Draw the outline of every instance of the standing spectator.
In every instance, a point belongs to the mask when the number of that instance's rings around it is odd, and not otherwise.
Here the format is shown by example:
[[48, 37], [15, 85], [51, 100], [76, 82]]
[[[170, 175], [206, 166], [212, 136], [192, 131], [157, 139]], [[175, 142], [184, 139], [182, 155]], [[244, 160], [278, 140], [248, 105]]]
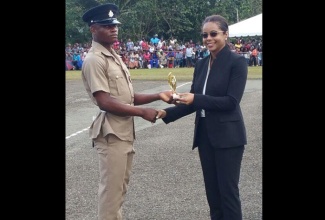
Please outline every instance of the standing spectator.
[[142, 41], [140, 45], [141, 45], [143, 51], [148, 51], [149, 50], [149, 46], [147, 41], [144, 39], [146, 38], [142, 38]]
[[81, 59], [83, 62], [87, 54], [87, 51], [84, 51], [82, 54]]
[[168, 67], [169, 68], [173, 68], [174, 66], [175, 53], [174, 52], [172, 48], [170, 48], [168, 54], [167, 52]]
[[179, 49], [176, 53], [175, 58], [175, 68], [177, 68], [181, 67], [182, 58], [183, 56], [183, 52], [180, 50]]
[[183, 56], [181, 64], [181, 67], [187, 67], [187, 61], [186, 52], [186, 48], [184, 48], [183, 51]]
[[165, 44], [164, 38], [162, 37], [161, 37], [157, 44], [157, 49], [159, 49], [163, 48], [163, 47]]
[[247, 48], [247, 51], [250, 51], [252, 44], [251, 45], [251, 40], [250, 39], [248, 40], [247, 41], [244, 46], [245, 47]]
[[261, 66], [262, 66], [263, 62], [262, 53], [260, 50], [258, 53], [258, 65]]
[[202, 51], [202, 56], [203, 58], [209, 56], [210, 52], [211, 51], [207, 50], [207, 48], [203, 48]]
[[257, 64], [257, 57], [258, 53], [257, 49], [253, 46], [251, 48], [250, 62], [250, 66], [254, 65], [255, 67]]
[[128, 52], [134, 49], [134, 42], [129, 38], [126, 43], [126, 49]]
[[261, 66], [262, 66], [263, 63], [262, 52], [263, 54], [262, 49], [262, 39], [260, 39], [260, 43], [259, 41], [257, 48], [258, 52], [258, 65]]
[[243, 46], [241, 40], [242, 39], [237, 39], [237, 40], [234, 46], [235, 46], [236, 50], [238, 49], [239, 52], [240, 48]]
[[69, 53], [73, 53], [72, 52], [71, 44], [69, 42], [66, 47], [65, 51]]
[[157, 45], [159, 41], [158, 35], [156, 34], [150, 39], [150, 43], [155, 46], [157, 46]]
[[195, 66], [195, 64], [197, 60], [197, 55], [196, 48], [193, 48], [192, 57], [192, 66]]
[[172, 35], [169, 41], [169, 45], [173, 47], [171, 48], [175, 48], [175, 45], [177, 41], [177, 39], [175, 39]]
[[243, 47], [243, 55], [245, 58], [248, 66], [250, 63], [250, 53], [248, 51], [247, 47]]
[[189, 41], [190, 47], [192, 47], [194, 49], [195, 48], [195, 44], [191, 38]]
[[192, 67], [193, 65], [192, 57], [193, 53], [193, 46], [192, 48], [190, 43], [189, 42], [186, 46], [186, 54], [185, 52], [186, 58], [186, 67]]

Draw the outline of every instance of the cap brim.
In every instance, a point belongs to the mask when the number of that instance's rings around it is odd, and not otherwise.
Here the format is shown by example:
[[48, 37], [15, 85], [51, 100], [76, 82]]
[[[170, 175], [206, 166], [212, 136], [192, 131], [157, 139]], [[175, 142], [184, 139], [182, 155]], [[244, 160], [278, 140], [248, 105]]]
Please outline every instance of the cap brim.
[[100, 25], [112, 25], [121, 24], [121, 22], [120, 22], [116, 19], [112, 20], [98, 22], [94, 22]]

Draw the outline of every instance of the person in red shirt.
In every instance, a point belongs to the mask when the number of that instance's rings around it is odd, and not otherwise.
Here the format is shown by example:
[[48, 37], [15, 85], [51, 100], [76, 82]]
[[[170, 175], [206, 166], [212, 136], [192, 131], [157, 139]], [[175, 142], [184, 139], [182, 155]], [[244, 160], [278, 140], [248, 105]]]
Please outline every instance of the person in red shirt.
[[141, 44], [142, 50], [145, 51], [149, 50], [149, 46], [147, 41], [143, 38]]
[[147, 50], [143, 55], [144, 61], [143, 65], [144, 63], [144, 68], [148, 68], [148, 64], [150, 64], [151, 56], [150, 52]]

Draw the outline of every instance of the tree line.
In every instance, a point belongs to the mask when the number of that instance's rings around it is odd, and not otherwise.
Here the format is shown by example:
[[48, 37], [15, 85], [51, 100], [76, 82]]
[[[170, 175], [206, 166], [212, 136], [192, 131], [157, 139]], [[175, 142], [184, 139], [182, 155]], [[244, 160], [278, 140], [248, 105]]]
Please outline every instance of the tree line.
[[92, 7], [109, 2], [115, 4], [119, 7], [120, 13], [118, 20], [123, 24], [119, 26], [119, 39], [125, 40], [130, 38], [134, 41], [140, 40], [143, 36], [148, 40], [155, 34], [168, 40], [172, 35], [179, 41], [187, 41], [191, 39], [195, 42], [201, 41], [200, 30], [202, 22], [206, 16], [214, 14], [219, 14], [225, 17], [228, 21], [229, 25], [233, 24], [256, 15], [262, 13], [262, 0], [213, 0], [209, 1], [199, 0], [108, 0], [66, 0], [66, 43], [87, 43], [91, 41], [91, 35], [87, 24], [81, 18], [84, 12]]

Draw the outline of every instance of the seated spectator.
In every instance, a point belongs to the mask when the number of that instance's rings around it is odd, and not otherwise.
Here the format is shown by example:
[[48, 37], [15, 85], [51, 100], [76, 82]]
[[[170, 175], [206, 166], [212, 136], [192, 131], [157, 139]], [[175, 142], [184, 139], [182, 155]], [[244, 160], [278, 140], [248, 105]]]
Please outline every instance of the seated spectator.
[[138, 67], [138, 59], [136, 59], [136, 57], [134, 53], [134, 51], [130, 51], [129, 54], [129, 66], [128, 64], [129, 69], [137, 69]]
[[151, 68], [159, 68], [159, 59], [157, 55], [157, 51], [155, 51], [151, 54], [151, 58], [150, 62]]
[[140, 50], [138, 56], [139, 68], [144, 68], [143, 63], [143, 52], [144, 51]]
[[113, 43], [113, 48], [115, 51], [119, 51], [120, 49], [120, 43], [117, 39], [117, 41]]
[[127, 53], [121, 53], [121, 58], [123, 62], [124, 62], [127, 67], [128, 68], [129, 68], [128, 63], [129, 65], [129, 59]]
[[73, 70], [73, 66], [74, 67], [72, 63], [73, 57], [71, 53], [70, 52], [66, 52], [66, 70]]
[[149, 51], [150, 53], [154, 53], [154, 52], [156, 49], [156, 47], [152, 44], [150, 42], [149, 47]]
[[148, 64], [150, 64], [151, 56], [150, 52], [148, 51], [146, 51], [143, 55], [144, 61], [143, 62], [143, 66], [144, 68], [148, 68]]
[[80, 53], [76, 52], [73, 53], [73, 58], [72, 62], [73, 66], [73, 70], [80, 70], [81, 68], [80, 64], [81, 58]]
[[167, 59], [166, 55], [162, 49], [160, 49], [157, 53], [157, 55], [159, 59], [159, 63], [161, 68], [166, 68], [167, 66]]

